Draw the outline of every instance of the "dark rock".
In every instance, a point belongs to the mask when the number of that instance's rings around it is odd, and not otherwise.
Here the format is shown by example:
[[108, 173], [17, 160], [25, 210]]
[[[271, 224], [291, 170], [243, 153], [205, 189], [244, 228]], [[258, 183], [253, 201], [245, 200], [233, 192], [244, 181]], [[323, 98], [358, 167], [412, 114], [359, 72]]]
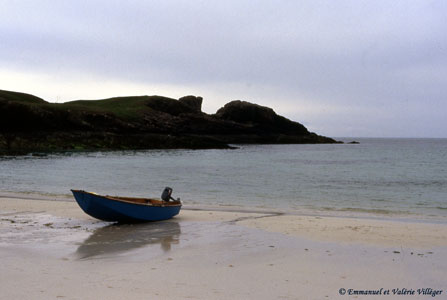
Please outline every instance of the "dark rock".
[[236, 100], [231, 102], [230, 102], [216, 112], [215, 116], [220, 119], [249, 125], [257, 129], [261, 132], [268, 133], [278, 133], [298, 135], [308, 135], [309, 133], [307, 129], [301, 124], [297, 122], [294, 122], [284, 117], [278, 115], [270, 108], [244, 101]]
[[309, 132], [303, 125], [278, 115], [270, 108], [243, 101], [232, 101], [217, 111], [216, 115], [209, 115], [201, 112], [202, 97], [186, 96], [178, 100], [157, 96], [120, 97], [101, 100], [82, 100], [67, 102], [62, 104], [50, 103], [31, 95], [0, 90], [0, 155], [11, 154], [44, 153], [50, 151], [81, 151], [99, 149], [161, 149], [186, 148], [191, 149], [232, 148], [227, 144], [248, 143], [338, 143], [335, 140]]
[[215, 115], [220, 119], [243, 123], [257, 123], [272, 124], [277, 116], [273, 109], [244, 101], [235, 100], [228, 103], [223, 107], [218, 110]]
[[195, 112], [201, 112], [201, 110], [203, 99], [202, 97], [198, 97], [190, 95], [189, 96], [185, 96], [178, 99], [179, 102], [189, 107]]
[[361, 144], [357, 141], [352, 141], [347, 144]]
[[189, 106], [177, 100], [169, 98], [157, 96], [150, 96], [146, 101], [146, 106], [156, 111], [163, 112], [175, 116], [177, 116], [183, 113], [191, 113], [195, 111]]

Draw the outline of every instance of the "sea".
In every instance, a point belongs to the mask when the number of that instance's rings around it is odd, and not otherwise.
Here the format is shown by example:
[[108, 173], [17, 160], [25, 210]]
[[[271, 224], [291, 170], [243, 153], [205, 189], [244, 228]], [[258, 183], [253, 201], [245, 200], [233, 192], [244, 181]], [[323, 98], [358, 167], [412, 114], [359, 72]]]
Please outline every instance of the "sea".
[[276, 145], [238, 145], [236, 150], [160, 150], [126, 151], [74, 152], [0, 158], [0, 193], [60, 196], [67, 201], [71, 189], [80, 189], [101, 194], [142, 197], [159, 197], [165, 186], [173, 188], [173, 196], [181, 198], [187, 208], [213, 207], [226, 209], [263, 210], [279, 211], [294, 214], [395, 219], [447, 222], [447, 139], [367, 138], [337, 138], [346, 142], [354, 140], [360, 144]]

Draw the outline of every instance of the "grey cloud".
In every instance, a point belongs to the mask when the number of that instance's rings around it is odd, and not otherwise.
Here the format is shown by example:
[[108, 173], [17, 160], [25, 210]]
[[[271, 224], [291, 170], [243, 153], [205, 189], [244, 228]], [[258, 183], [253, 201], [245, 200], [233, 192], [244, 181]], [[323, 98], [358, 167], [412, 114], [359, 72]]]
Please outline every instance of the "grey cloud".
[[[3, 42], [0, 52], [0, 62], [4, 65], [25, 69], [60, 73], [73, 71], [95, 73], [101, 76], [150, 83], [206, 85], [244, 84], [256, 87], [266, 85], [276, 87], [282, 97], [295, 101], [298, 96], [304, 96], [321, 105], [348, 107], [360, 107], [365, 111], [386, 106], [395, 114], [407, 111], [409, 116], [419, 111], [424, 111], [424, 116], [430, 115], [427, 105], [445, 110], [443, 100], [447, 92], [447, 42], [445, 16], [447, 5], [444, 1], [134, 1], [127, 3], [120, 1], [55, 1], [23, 2], [5, 1], [0, 8], [0, 37]], [[412, 116], [401, 121], [409, 123]]]

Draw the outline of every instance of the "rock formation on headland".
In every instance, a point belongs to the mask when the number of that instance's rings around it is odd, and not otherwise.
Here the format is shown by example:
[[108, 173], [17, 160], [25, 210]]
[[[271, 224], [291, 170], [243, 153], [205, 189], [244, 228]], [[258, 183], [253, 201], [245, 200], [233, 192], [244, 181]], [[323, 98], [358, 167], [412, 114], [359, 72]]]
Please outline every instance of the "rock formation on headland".
[[243, 101], [231, 101], [212, 115], [201, 112], [202, 97], [186, 96], [177, 100], [159, 96], [120, 97], [101, 100], [79, 100], [60, 104], [47, 102], [40, 98], [27, 94], [0, 90], [0, 155], [11, 154], [23, 154], [35, 152], [83, 150], [142, 149], [166, 149], [185, 148], [192, 149], [231, 148], [228, 144], [243, 143], [338, 143], [335, 140], [309, 132], [304, 126], [278, 115], [270, 108]]

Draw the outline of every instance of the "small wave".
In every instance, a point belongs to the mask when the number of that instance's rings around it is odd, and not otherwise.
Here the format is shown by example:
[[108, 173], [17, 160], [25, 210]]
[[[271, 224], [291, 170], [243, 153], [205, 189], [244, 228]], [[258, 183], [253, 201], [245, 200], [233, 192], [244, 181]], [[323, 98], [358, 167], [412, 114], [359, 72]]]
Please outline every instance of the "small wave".
[[64, 194], [54, 193], [49, 193], [34, 191], [33, 192], [29, 191], [10, 191], [0, 190], [0, 197], [7, 198], [17, 198], [21, 199], [38, 200], [47, 200], [66, 201], [73, 200], [72, 196], [68, 193]]
[[388, 199], [371, 199], [371, 201], [376, 202], [392, 202]]
[[321, 209], [327, 211], [348, 212], [366, 213], [373, 214], [385, 215], [398, 214], [412, 214], [408, 212], [403, 212], [388, 210], [384, 209], [368, 208], [358, 208], [352, 207], [342, 208], [324, 207]]
[[[435, 209], [442, 210], [447, 210], [447, 207], [437, 206], [425, 206], [424, 209], [433, 209], [437, 210]], [[416, 205], [418, 205], [417, 203]]]
[[385, 181], [381, 180], [374, 180], [369, 178], [364, 180], [346, 179], [334, 179], [326, 181], [331, 185], [336, 186], [344, 186], [348, 185], [353, 186], [362, 186], [366, 187], [370, 186], [391, 187], [421, 187], [425, 188], [432, 187], [445, 187], [447, 184], [447, 180], [410, 180], [406, 181], [394, 180], [389, 180]]

